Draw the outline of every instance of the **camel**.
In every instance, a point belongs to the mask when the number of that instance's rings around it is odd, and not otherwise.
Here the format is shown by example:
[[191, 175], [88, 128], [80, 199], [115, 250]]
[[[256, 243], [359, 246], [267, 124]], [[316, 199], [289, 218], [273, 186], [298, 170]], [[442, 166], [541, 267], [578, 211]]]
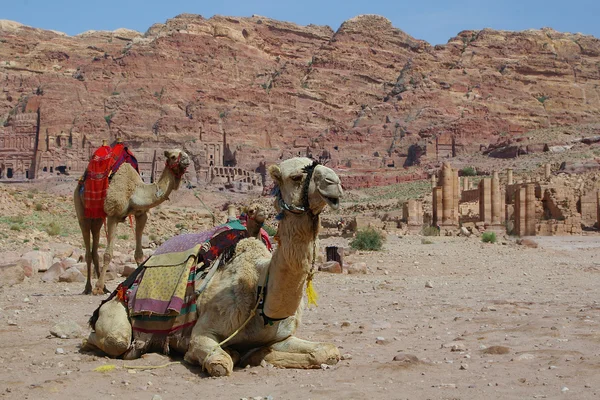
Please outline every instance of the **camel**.
[[259, 239], [261, 238], [260, 234], [265, 222], [266, 218], [266, 214], [261, 205], [257, 203], [253, 203], [246, 207], [244, 211], [245, 216], [247, 233], [247, 237], [253, 237]]
[[[104, 211], [107, 216], [106, 220], [107, 232], [107, 245], [103, 258], [102, 270], [99, 269], [99, 261], [98, 250], [101, 230], [104, 220], [100, 218], [86, 218], [84, 212], [84, 204], [81, 181], [77, 186], [74, 193], [74, 202], [76, 214], [82, 233], [86, 251], [85, 258], [87, 265], [87, 279], [84, 294], [90, 294], [99, 295], [107, 292], [105, 285], [105, 277], [106, 271], [112, 259], [114, 240], [117, 224], [125, 221], [127, 216], [134, 215], [136, 222], [135, 231], [136, 245], [134, 255], [135, 260], [139, 264], [143, 261], [142, 236], [147, 219], [148, 210], [159, 205], [166, 200], [172, 191], [178, 189], [182, 177], [190, 163], [190, 159], [186, 153], [177, 149], [165, 151], [166, 165], [158, 181], [151, 184], [145, 184], [136, 170], [129, 163], [124, 163], [113, 176], [109, 185], [104, 203]], [[91, 283], [91, 265], [93, 263], [98, 280], [93, 290]]]
[[[198, 317], [187, 341], [179, 340], [168, 341], [169, 349], [182, 354], [188, 363], [200, 365], [212, 377], [231, 375], [234, 365], [258, 365], [263, 360], [281, 368], [318, 368], [323, 364], [333, 365], [340, 360], [339, 348], [330, 343], [312, 342], [300, 339], [294, 335], [301, 321], [303, 305], [303, 285], [307, 284], [307, 294], [312, 285], [320, 214], [327, 205], [336, 210], [343, 192], [340, 180], [334, 171], [307, 158], [292, 158], [269, 168], [269, 172], [279, 189], [275, 202], [280, 218], [277, 235], [279, 244], [272, 255], [261, 242], [253, 237], [240, 240], [230, 261], [219, 268], [209, 283], [196, 299]], [[90, 323], [95, 330], [90, 334], [84, 348], [95, 347], [111, 356], [133, 359], [142, 355], [135, 342], [131, 342], [132, 330], [125, 303], [116, 297], [100, 305]]]

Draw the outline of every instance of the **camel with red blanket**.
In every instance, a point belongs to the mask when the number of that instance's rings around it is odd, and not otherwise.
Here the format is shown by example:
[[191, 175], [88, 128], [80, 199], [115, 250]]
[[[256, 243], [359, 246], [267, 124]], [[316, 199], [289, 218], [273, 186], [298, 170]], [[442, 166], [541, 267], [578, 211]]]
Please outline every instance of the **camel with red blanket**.
[[[86, 250], [85, 258], [87, 265], [87, 279], [84, 294], [105, 294], [105, 274], [112, 258], [114, 240], [117, 224], [125, 221], [126, 217], [131, 215], [135, 217], [136, 223], [135, 229], [136, 245], [134, 256], [138, 264], [143, 261], [142, 236], [147, 219], [147, 211], [167, 200], [171, 192], [178, 189], [182, 177], [190, 163], [187, 153], [177, 149], [165, 151], [166, 165], [158, 181], [150, 184], [145, 184], [137, 171], [137, 162], [130, 152], [118, 144], [114, 147], [103, 146], [96, 151], [89, 166], [84, 179], [80, 180], [74, 192], [74, 203]], [[98, 251], [101, 229], [105, 220], [107, 228], [107, 246], [103, 258], [102, 270], [100, 270]], [[98, 280], [93, 290], [91, 283], [91, 265], [93, 261]], [[115, 166], [120, 163], [117, 171], [109, 178]]]

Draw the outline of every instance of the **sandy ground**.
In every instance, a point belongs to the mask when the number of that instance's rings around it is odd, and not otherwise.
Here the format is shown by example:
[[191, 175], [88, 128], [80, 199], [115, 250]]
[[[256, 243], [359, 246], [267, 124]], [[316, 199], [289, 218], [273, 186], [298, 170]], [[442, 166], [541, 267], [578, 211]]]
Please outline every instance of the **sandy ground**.
[[[80, 295], [83, 283], [44, 284], [36, 277], [16, 286], [0, 289], [0, 394], [5, 399], [100, 399], [117, 398], [140, 399], [180, 399], [184, 397], [234, 399], [253, 397], [280, 399], [514, 399], [557, 398], [590, 399], [600, 396], [600, 307], [598, 293], [600, 282], [600, 237], [554, 238], [535, 238], [541, 245], [536, 249], [519, 246], [509, 240], [495, 245], [483, 244], [476, 238], [433, 238], [434, 244], [422, 244], [420, 237], [389, 237], [383, 252], [359, 253], [346, 257], [347, 262], [367, 262], [370, 271], [364, 275], [338, 275], [318, 273], [315, 285], [320, 295], [319, 307], [307, 310], [298, 336], [308, 339], [335, 342], [346, 357], [335, 366], [324, 370], [284, 370], [267, 366], [236, 370], [227, 378], [208, 378], [198, 367], [180, 364], [152, 370], [127, 370], [123, 365], [159, 365], [176, 359], [155, 355], [131, 363], [78, 352], [82, 339], [61, 339], [48, 335], [52, 326], [63, 319], [73, 319], [83, 327], [101, 298]], [[113, 363], [117, 368], [109, 372], [94, 372], [95, 367]], [[417, 356], [417, 362], [401, 354]]]

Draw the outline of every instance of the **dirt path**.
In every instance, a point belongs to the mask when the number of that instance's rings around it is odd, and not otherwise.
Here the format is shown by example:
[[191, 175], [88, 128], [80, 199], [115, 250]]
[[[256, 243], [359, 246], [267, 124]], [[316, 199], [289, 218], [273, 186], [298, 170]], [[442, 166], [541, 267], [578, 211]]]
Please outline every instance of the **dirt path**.
[[[77, 352], [82, 339], [60, 339], [48, 336], [51, 327], [65, 317], [83, 326], [101, 299], [79, 295], [83, 284], [44, 284], [37, 277], [18, 285], [0, 290], [0, 394], [5, 399], [96, 399], [119, 398], [151, 400], [156, 395], [165, 400], [185, 397], [231, 399], [260, 396], [276, 399], [513, 399], [556, 398], [591, 399], [600, 396], [600, 305], [598, 295], [600, 284], [600, 237], [542, 239], [537, 249], [508, 244], [484, 245], [475, 238], [433, 238], [434, 244], [422, 244], [420, 237], [389, 237], [383, 252], [348, 255], [346, 261], [367, 263], [370, 272], [365, 275], [340, 275], [318, 274], [315, 283], [320, 295], [319, 308], [306, 310], [299, 336], [307, 339], [333, 341], [347, 358], [328, 370], [282, 370], [266, 366], [234, 371], [231, 377], [215, 379], [206, 377], [199, 368], [178, 364], [155, 370], [128, 371], [123, 364], [156, 365], [168, 362], [169, 358], [155, 355], [131, 363]], [[95, 367], [112, 363], [118, 367], [109, 373], [93, 372]], [[416, 362], [401, 354], [417, 356]]]

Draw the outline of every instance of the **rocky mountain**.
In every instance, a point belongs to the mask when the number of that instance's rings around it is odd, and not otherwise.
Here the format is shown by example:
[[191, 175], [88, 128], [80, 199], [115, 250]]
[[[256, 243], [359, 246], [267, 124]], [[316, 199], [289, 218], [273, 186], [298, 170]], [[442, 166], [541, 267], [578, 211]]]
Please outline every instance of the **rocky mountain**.
[[261, 162], [299, 154], [329, 159], [331, 165], [363, 169], [391, 169], [398, 176], [397, 168], [417, 162], [420, 156], [436, 158], [427, 146], [449, 138], [465, 152], [479, 152], [481, 148], [533, 130], [551, 127], [576, 127], [600, 121], [600, 40], [591, 36], [557, 32], [548, 28], [518, 32], [489, 30], [460, 32], [445, 45], [432, 46], [397, 29], [384, 16], [364, 15], [348, 20], [335, 32], [328, 26], [300, 26], [259, 16], [244, 18], [217, 16], [207, 19], [197, 15], [184, 14], [150, 27], [145, 34], [123, 29], [110, 32], [87, 32], [71, 37], [58, 32], [36, 29], [8, 21], [0, 21], [0, 119], [7, 122], [11, 114], [40, 107], [39, 132], [75, 132], [98, 144], [102, 139], [120, 137], [139, 147], [159, 148], [166, 143], [183, 144], [189, 152], [200, 151], [202, 142], [226, 140], [225, 156], [229, 165], [255, 170]]

